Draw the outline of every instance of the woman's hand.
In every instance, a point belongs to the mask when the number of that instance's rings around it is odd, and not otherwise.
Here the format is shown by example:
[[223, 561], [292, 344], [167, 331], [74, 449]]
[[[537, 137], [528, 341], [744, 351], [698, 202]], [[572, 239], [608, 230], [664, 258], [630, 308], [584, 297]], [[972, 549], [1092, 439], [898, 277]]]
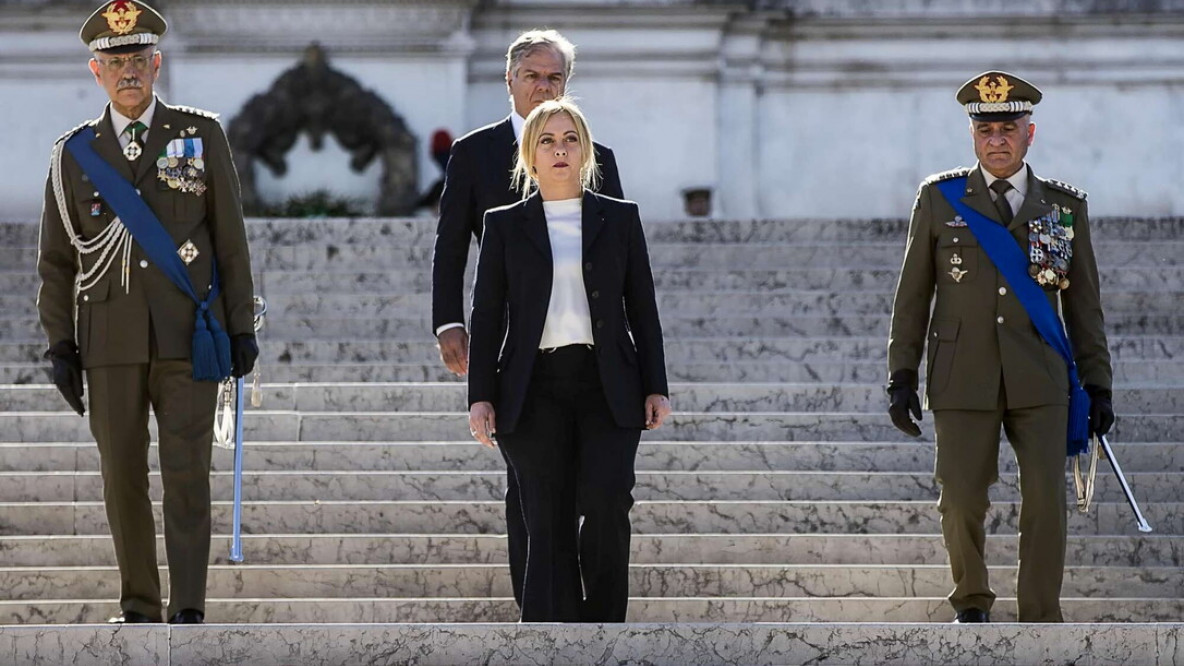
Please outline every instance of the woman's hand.
[[469, 419], [471, 435], [484, 446], [491, 448], [497, 448], [494, 439], [496, 430], [495, 421], [495, 410], [492, 402], [475, 402], [470, 409]]
[[659, 394], [652, 394], [646, 398], [644, 411], [646, 420], [645, 428], [648, 430], [657, 430], [663, 423], [665, 418], [671, 414], [672, 410], [669, 400], [666, 396]]

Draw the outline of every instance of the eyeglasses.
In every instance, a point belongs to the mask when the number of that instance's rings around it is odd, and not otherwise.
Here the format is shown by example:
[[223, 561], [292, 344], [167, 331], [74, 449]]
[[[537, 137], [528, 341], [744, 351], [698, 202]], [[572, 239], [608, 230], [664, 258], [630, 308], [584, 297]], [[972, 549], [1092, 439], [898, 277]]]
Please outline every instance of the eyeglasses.
[[118, 73], [122, 71], [126, 65], [130, 65], [135, 71], [145, 71], [154, 60], [155, 54], [146, 56], [141, 54], [133, 55], [132, 56], [103, 58], [95, 57], [95, 60], [104, 67], [107, 72], [112, 73]]

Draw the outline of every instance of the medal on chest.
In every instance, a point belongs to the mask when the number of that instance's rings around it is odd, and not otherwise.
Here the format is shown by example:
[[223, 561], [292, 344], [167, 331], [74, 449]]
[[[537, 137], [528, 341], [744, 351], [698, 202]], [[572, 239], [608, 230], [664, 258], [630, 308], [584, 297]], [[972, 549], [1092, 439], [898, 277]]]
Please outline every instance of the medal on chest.
[[1030, 221], [1028, 225], [1029, 255], [1029, 274], [1042, 286], [1053, 286], [1063, 290], [1069, 287], [1068, 274], [1073, 253], [1074, 223], [1072, 210], [1054, 204], [1052, 212]]

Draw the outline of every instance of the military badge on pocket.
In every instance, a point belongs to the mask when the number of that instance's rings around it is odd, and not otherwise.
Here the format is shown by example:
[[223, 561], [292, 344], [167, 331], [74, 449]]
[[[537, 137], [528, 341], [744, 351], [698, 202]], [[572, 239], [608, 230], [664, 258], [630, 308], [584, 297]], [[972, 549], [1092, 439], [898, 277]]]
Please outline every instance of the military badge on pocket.
[[198, 257], [200, 253], [197, 247], [191, 240], [187, 240], [178, 250], [178, 254], [184, 263], [187, 265], [193, 262]]

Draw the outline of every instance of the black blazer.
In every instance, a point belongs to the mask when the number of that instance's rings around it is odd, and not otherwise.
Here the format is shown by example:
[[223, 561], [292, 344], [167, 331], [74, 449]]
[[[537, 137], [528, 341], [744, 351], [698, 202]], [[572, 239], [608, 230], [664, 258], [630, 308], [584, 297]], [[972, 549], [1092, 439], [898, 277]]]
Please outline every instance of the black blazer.
[[[432, 331], [445, 324], [464, 322], [463, 294], [465, 270], [472, 236], [481, 242], [483, 216], [487, 210], [519, 201], [523, 197], [510, 187], [510, 178], [517, 154], [517, 142], [511, 120], [508, 116], [502, 121], [476, 130], [457, 140], [453, 145], [446, 170], [433, 256], [432, 295]], [[596, 142], [594, 146], [601, 173], [600, 192], [619, 199], [624, 197], [615, 158], [611, 149]]]
[[[541, 197], [536, 193], [528, 199], [486, 212], [484, 238], [479, 255], [472, 311], [468, 391], [470, 404], [487, 400], [495, 406], [498, 432], [513, 433], [523, 406], [549, 306], [553, 274], [553, 259]], [[601, 381], [616, 424], [631, 428], [644, 428], [644, 399], [651, 394], [668, 395], [661, 327], [647, 247], [636, 203], [583, 191], [582, 223], [584, 278]], [[505, 330], [504, 344], [499, 332]]]

